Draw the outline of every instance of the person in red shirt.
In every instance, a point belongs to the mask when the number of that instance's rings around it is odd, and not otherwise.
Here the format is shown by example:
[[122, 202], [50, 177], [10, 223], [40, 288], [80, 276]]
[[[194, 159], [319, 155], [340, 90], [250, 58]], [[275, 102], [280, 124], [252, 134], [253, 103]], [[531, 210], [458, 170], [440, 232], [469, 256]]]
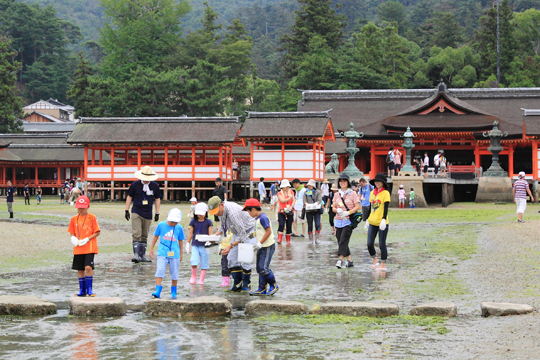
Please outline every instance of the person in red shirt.
[[98, 254], [97, 237], [100, 233], [100, 229], [95, 215], [89, 213], [88, 209], [90, 205], [90, 201], [88, 197], [83, 195], [79, 197], [76, 201], [75, 207], [78, 211], [78, 215], [72, 217], [69, 224], [68, 231], [71, 235], [71, 242], [74, 247], [73, 254], [74, 255], [72, 269], [78, 271], [79, 284], [80, 292], [74, 296], [90, 296], [94, 298], [95, 294], [92, 289], [94, 262], [94, 255]]

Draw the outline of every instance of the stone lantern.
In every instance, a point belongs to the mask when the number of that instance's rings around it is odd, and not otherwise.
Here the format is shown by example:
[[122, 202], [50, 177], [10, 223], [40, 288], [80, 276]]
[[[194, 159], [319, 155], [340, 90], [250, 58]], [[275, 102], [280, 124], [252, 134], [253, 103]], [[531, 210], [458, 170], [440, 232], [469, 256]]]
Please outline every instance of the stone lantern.
[[415, 175], [417, 174], [415, 169], [411, 164], [411, 156], [412, 150], [415, 146], [415, 144], [413, 144], [413, 138], [416, 136], [411, 132], [410, 127], [407, 127], [407, 129], [405, 133], [400, 137], [404, 138], [403, 144], [403, 148], [405, 148], [406, 154], [405, 159], [405, 163], [401, 171], [404, 172], [410, 173]]
[[499, 153], [504, 149], [500, 144], [502, 138], [508, 136], [508, 133], [500, 131], [498, 128], [499, 123], [496, 120], [493, 124], [493, 129], [488, 132], [483, 132], [483, 137], [490, 137], [490, 145], [488, 149], [492, 154], [492, 163], [489, 169], [483, 173], [483, 176], [488, 177], [507, 177], [508, 173], [502, 169], [499, 163]]
[[357, 178], [365, 176], [355, 165], [355, 155], [359, 150], [357, 146], [357, 139], [361, 138], [365, 135], [363, 133], [359, 133], [354, 130], [354, 124], [350, 122], [350, 127], [349, 131], [343, 132], [339, 135], [346, 138], [347, 147], [346, 150], [349, 156], [349, 162], [347, 166], [342, 173], [347, 175], [351, 178]]

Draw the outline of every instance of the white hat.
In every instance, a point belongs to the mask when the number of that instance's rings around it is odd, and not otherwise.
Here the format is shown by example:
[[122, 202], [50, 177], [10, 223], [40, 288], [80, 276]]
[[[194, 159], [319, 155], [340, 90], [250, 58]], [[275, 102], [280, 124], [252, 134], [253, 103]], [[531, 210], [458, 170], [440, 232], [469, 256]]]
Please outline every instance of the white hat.
[[316, 187], [316, 183], [314, 179], [310, 179], [307, 184], [307, 186], [311, 186]]
[[403, 188], [404, 188], [404, 185], [401, 185], [398, 187]]
[[280, 188], [291, 187], [291, 186], [288, 180], [286, 179], [284, 179], [281, 181]]
[[181, 210], [177, 208], [174, 208], [170, 210], [168, 214], [167, 221], [178, 223], [182, 220], [182, 214]]
[[520, 171], [518, 175], [518, 177], [522, 178], [526, 176], [525, 172], [524, 171]]
[[145, 166], [140, 170], [135, 172], [135, 177], [141, 180], [146, 181], [152, 181], [157, 180], [158, 176], [157, 173], [154, 172], [150, 166]]
[[208, 208], [207, 204], [203, 203], [198, 203], [195, 207], [195, 215], [206, 215], [207, 210], [208, 212]]
[[188, 201], [193, 202], [197, 202], [197, 198], [195, 197], [193, 197]]

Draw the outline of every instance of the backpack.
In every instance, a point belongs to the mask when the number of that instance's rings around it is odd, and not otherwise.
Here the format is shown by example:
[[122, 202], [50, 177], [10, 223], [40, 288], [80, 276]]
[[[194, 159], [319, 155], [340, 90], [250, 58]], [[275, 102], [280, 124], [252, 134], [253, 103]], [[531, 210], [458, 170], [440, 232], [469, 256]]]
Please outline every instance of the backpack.
[[386, 157], [386, 162], [387, 164], [391, 163], [391, 159], [390, 154], [389, 152]]

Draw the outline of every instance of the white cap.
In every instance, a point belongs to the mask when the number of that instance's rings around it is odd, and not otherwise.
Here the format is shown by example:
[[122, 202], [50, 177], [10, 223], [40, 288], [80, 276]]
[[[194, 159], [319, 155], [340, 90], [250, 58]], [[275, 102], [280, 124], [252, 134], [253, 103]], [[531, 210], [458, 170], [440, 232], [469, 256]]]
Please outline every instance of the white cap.
[[208, 212], [208, 208], [207, 204], [203, 203], [198, 203], [195, 207], [195, 215], [206, 215], [207, 210]]
[[522, 178], [526, 176], [526, 175], [524, 171], [520, 171], [518, 175], [521, 179]]
[[178, 223], [182, 220], [182, 214], [181, 210], [177, 208], [174, 208], [170, 210], [168, 214], [167, 221]]
[[188, 201], [193, 202], [197, 202], [197, 198], [195, 197], [193, 197]]
[[291, 187], [291, 186], [288, 180], [287, 179], [283, 179], [280, 184], [280, 188]]

